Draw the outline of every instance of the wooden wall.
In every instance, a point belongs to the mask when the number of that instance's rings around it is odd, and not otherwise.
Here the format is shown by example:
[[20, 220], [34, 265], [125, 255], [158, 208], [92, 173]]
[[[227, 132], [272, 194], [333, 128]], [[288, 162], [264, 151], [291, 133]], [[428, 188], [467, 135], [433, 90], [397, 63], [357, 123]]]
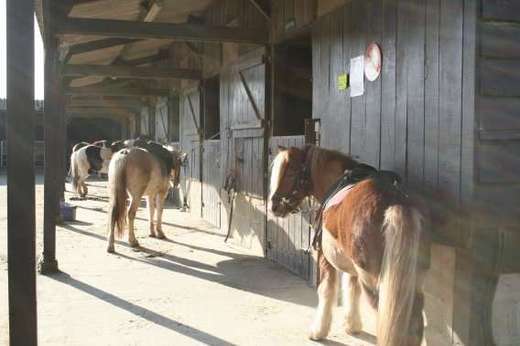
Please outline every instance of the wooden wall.
[[[353, 1], [343, 8], [320, 19], [314, 27], [313, 49], [314, 53], [314, 104], [313, 117], [321, 119], [323, 146], [344, 151], [374, 166], [397, 171], [411, 183], [418, 185], [424, 185], [443, 192], [456, 199], [461, 198], [461, 180], [464, 174], [462, 156], [462, 138], [464, 129], [462, 120], [463, 46], [462, 34], [464, 4], [463, 0], [410, 1], [372, 0], [368, 1]], [[368, 44], [373, 41], [378, 42], [382, 48], [384, 61], [381, 77], [374, 82], [365, 81], [365, 95], [350, 99], [348, 92], [338, 90], [336, 80], [341, 73], [348, 72], [350, 59], [363, 54]]]
[[155, 122], [153, 125], [155, 128], [155, 140], [166, 144], [169, 140], [169, 122], [168, 97], [160, 97], [155, 104], [154, 108], [155, 116]]
[[479, 38], [477, 99], [476, 106], [476, 127], [478, 134], [476, 141], [476, 151], [478, 159], [475, 166], [476, 189], [475, 194], [478, 205], [487, 217], [482, 220], [477, 235], [490, 247], [494, 245], [494, 249], [484, 248], [476, 257], [480, 267], [489, 272], [505, 273], [498, 278], [498, 284], [493, 307], [493, 321], [495, 337], [498, 345], [517, 345], [520, 341], [520, 296], [518, 288], [520, 284], [520, 274], [512, 274], [520, 272], [520, 228], [518, 224], [520, 212], [520, 71], [520, 3], [515, 1], [481, 0], [478, 25]]
[[186, 198], [186, 202], [189, 207], [190, 212], [200, 217], [202, 214], [202, 194], [201, 149], [200, 126], [201, 122], [200, 107], [200, 92], [198, 88], [187, 90], [181, 95], [180, 122], [180, 129], [181, 131], [180, 144], [181, 149], [188, 154], [188, 162], [181, 175], [181, 186], [182, 196]]
[[493, 200], [495, 207], [493, 212], [497, 212], [510, 221], [517, 221], [520, 214], [520, 141], [520, 86], [520, 46], [519, 42], [520, 28], [520, 5], [514, 1], [482, 0], [481, 16], [479, 22], [480, 46], [479, 53], [480, 57], [478, 69], [479, 77], [477, 107], [478, 149], [477, 180], [478, 184], [477, 197], [485, 203]]
[[316, 16], [316, 12], [317, 0], [279, 0], [275, 1], [271, 1], [272, 6], [271, 10], [273, 41], [278, 42], [295, 35], [304, 30], [309, 28]]

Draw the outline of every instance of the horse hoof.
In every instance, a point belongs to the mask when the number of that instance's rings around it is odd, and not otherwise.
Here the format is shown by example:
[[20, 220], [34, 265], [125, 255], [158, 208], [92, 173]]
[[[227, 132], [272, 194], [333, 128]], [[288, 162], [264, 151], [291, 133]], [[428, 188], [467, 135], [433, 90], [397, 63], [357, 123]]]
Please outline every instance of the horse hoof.
[[327, 336], [328, 332], [315, 327], [313, 327], [310, 332], [309, 335], [309, 339], [316, 341], [321, 340]]
[[344, 327], [347, 334], [352, 335], [359, 335], [362, 331], [362, 326], [361, 321], [357, 321], [345, 322]]
[[107, 253], [115, 253], [115, 250], [113, 246], [109, 246], [107, 249]]
[[135, 242], [129, 242], [130, 247], [135, 248], [139, 247], [139, 245], [138, 241], [133, 241]]
[[318, 341], [323, 339], [325, 336], [318, 332], [312, 331], [311, 331], [309, 335], [309, 339], [314, 341]]
[[156, 235], [152, 233], [151, 234], [150, 232], [149, 237], [154, 238], [156, 238]]
[[156, 237], [159, 239], [163, 239], [162, 240], [166, 239], [166, 236], [164, 234], [160, 234]]

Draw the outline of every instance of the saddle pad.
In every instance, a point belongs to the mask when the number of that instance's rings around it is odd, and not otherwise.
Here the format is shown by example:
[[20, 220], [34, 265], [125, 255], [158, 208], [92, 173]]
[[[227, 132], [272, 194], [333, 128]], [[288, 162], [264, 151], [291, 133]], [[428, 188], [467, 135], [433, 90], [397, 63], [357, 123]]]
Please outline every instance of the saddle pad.
[[344, 187], [336, 193], [327, 201], [325, 205], [324, 210], [325, 211], [328, 209], [341, 203], [348, 194], [350, 190], [354, 185], [352, 184]]

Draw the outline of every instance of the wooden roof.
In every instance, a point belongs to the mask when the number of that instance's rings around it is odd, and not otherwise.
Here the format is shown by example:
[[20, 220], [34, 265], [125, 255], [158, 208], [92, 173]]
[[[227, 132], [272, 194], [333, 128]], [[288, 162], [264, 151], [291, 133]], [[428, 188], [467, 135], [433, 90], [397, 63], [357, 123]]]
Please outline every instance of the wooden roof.
[[[187, 23], [192, 16], [200, 16], [215, 0], [81, 0], [66, 0], [74, 3], [67, 18], [75, 18], [118, 20], [138, 22], [173, 23]], [[166, 50], [173, 40], [169, 39], [157, 39], [151, 38], [130, 40], [126, 40], [131, 42], [126, 44], [124, 39], [119, 39], [122, 44], [117, 44], [117, 39], [104, 37], [99, 35], [84, 35], [66, 34], [60, 36], [59, 42], [60, 48], [66, 57], [64, 63], [87, 65], [109, 65], [123, 61], [131, 61], [136, 59], [157, 56], [162, 50]], [[87, 86], [102, 82], [106, 77], [99, 76], [87, 76], [68, 80], [70, 87]], [[45, 32], [42, 7], [42, 0], [36, 0], [36, 5], [38, 21]]]

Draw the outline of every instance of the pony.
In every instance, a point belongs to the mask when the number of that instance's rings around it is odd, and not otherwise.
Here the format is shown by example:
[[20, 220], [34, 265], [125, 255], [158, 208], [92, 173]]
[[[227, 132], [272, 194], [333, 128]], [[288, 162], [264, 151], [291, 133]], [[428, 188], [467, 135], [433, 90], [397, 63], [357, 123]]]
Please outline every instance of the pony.
[[[114, 253], [114, 232], [119, 238], [123, 234], [126, 222], [128, 217], [128, 242], [131, 247], [138, 247], [139, 245], [134, 233], [134, 222], [136, 213], [142, 197], [146, 196], [149, 215], [149, 236], [161, 239], [165, 238], [162, 228], [162, 216], [165, 198], [170, 187], [177, 187], [180, 181], [181, 166], [186, 158], [186, 154], [176, 151], [170, 147], [165, 147], [157, 143], [149, 141], [142, 147], [132, 147], [121, 150], [114, 155], [110, 163], [108, 172], [109, 192], [110, 199], [109, 204], [108, 223], [107, 252]], [[130, 204], [127, 211], [126, 201], [128, 195], [130, 199]]]
[[[348, 334], [358, 334], [362, 329], [360, 310], [360, 295], [364, 291], [373, 308], [377, 311], [377, 338], [379, 346], [417, 346], [421, 343], [424, 325], [422, 313], [424, 301], [422, 288], [423, 278], [429, 264], [430, 238], [426, 229], [426, 214], [402, 191], [395, 174], [381, 174], [374, 169], [366, 170], [364, 165], [341, 153], [309, 145], [302, 148], [285, 148], [281, 147], [272, 164], [268, 208], [275, 216], [283, 217], [296, 210], [305, 197], [312, 197], [321, 203], [321, 232], [317, 231], [313, 244], [318, 252], [319, 275], [318, 294], [319, 302], [309, 335], [310, 339], [319, 340], [327, 336], [331, 325], [333, 308], [336, 302], [339, 283], [339, 271], [348, 274], [349, 305], [347, 309], [344, 327]], [[338, 180], [359, 170], [367, 172], [344, 187], [337, 184]]]
[[80, 149], [81, 148], [86, 146], [90, 144], [86, 142], [80, 142], [76, 144], [72, 147], [72, 152], [74, 152]]
[[70, 168], [69, 173], [72, 179], [72, 185], [74, 190], [83, 198], [87, 195], [88, 189], [85, 182], [91, 172], [95, 172], [106, 173], [108, 169], [108, 164], [114, 152], [118, 150], [118, 146], [113, 146], [108, 143], [108, 141], [97, 141], [96, 145], [92, 144], [83, 145], [84, 142], [76, 144], [73, 148], [70, 159]]

